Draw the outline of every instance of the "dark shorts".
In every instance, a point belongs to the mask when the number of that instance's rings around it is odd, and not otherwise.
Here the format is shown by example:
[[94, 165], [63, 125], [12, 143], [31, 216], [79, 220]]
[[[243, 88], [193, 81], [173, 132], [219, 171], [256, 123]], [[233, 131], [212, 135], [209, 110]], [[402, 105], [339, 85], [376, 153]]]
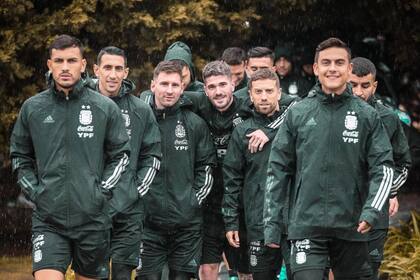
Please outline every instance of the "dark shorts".
[[283, 262], [288, 265], [290, 264], [290, 243], [287, 239], [287, 235], [282, 235], [279, 249], [276, 249], [265, 246], [263, 240], [255, 241], [249, 243], [249, 247], [250, 263], [249, 262], [250, 271], [254, 273], [257, 272], [262, 272], [276, 270], [280, 271]]
[[226, 238], [223, 218], [222, 214], [220, 214], [209, 212], [205, 212], [203, 219], [203, 242], [201, 264], [208, 264], [219, 263], [223, 260], [222, 255], [224, 252], [230, 268], [242, 273], [250, 274], [249, 265], [249, 255], [246, 236], [245, 224], [242, 218], [240, 221], [240, 230], [239, 234], [240, 238], [240, 243], [245, 245], [237, 248], [230, 246]]
[[162, 271], [166, 263], [170, 269], [184, 272], [197, 273], [200, 264], [202, 241], [202, 234], [200, 229], [191, 229], [191, 227], [179, 228], [168, 230], [161, 229], [151, 226], [146, 223], [144, 230], [141, 251], [140, 265], [137, 272], [137, 276], [142, 276], [157, 273]]
[[330, 265], [334, 274], [338, 278], [368, 276], [372, 275], [372, 271], [369, 263], [368, 246], [367, 242], [362, 242], [350, 241], [332, 238], [313, 238], [315, 239], [292, 240], [291, 255], [291, 269], [293, 273], [305, 270], [323, 270]]
[[373, 263], [378, 263], [382, 262], [384, 253], [384, 245], [386, 241], [388, 230], [389, 229], [379, 229], [375, 230], [372, 230], [369, 234], [369, 238], [368, 245], [370, 261]]
[[140, 210], [137, 203], [135, 203], [123, 213], [117, 213], [113, 218], [113, 227], [111, 233], [111, 258], [113, 263], [125, 264], [130, 266], [137, 267], [139, 263], [141, 237], [143, 229], [143, 214]]
[[77, 274], [91, 278], [107, 278], [109, 273], [109, 251], [110, 234], [109, 230], [97, 231], [89, 231], [59, 230], [38, 220], [32, 228], [32, 252], [33, 272], [44, 269], [53, 269], [65, 273], [71, 262], [72, 268]]
[[259, 241], [254, 241], [249, 243], [249, 249], [250, 261], [249, 266], [252, 273], [260, 272], [264, 272], [276, 270], [280, 269], [282, 264], [282, 258], [281, 249], [276, 249], [265, 246], [263, 240]]

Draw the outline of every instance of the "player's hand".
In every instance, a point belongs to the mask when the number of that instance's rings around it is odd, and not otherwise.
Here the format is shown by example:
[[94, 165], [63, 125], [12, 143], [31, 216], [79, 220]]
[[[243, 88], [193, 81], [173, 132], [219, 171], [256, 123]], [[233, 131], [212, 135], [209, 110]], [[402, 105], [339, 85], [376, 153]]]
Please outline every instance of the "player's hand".
[[265, 246], [276, 249], [280, 248], [280, 245], [275, 243], [269, 243]]
[[226, 233], [226, 237], [229, 243], [232, 247], [239, 248], [240, 246], [239, 232], [237, 231], [229, 231], [227, 232]]
[[364, 234], [370, 231], [371, 227], [371, 226], [368, 222], [364, 221], [360, 221], [362, 222], [359, 222], [359, 225], [357, 229], [358, 232]]
[[264, 146], [269, 140], [269, 139], [263, 131], [260, 129], [246, 135], [249, 139], [248, 146], [248, 148], [251, 153], [255, 153], [262, 150]]
[[389, 216], [391, 217], [398, 213], [399, 207], [399, 203], [397, 197], [396, 197], [389, 199]]

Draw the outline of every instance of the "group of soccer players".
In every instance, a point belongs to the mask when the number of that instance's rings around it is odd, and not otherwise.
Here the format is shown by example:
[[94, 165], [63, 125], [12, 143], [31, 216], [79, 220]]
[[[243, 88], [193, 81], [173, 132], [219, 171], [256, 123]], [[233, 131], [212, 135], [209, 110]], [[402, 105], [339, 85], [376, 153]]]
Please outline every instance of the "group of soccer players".
[[190, 47], [181, 42], [175, 42], [168, 49], [163, 60], [155, 67], [149, 90], [137, 97], [134, 83], [128, 79], [129, 70], [126, 53], [118, 47], [108, 46], [101, 50], [93, 67], [94, 79], [85, 74], [87, 65], [80, 40], [68, 35], [60, 35], [49, 45], [48, 88], [25, 101], [15, 125], [11, 140], [11, 160], [22, 191], [35, 205], [32, 220], [32, 260], [35, 279], [63, 279], [70, 263], [78, 279], [131, 279], [160, 280], [166, 266], [169, 270], [169, 279], [217, 279], [221, 262], [225, 261], [233, 277], [244, 279], [277, 279], [280, 269], [285, 265], [288, 279], [325, 279], [330, 270], [335, 279], [377, 279], [388, 229], [388, 218], [398, 211], [397, 191], [405, 182], [411, 162], [407, 142], [399, 118], [375, 96], [377, 86], [375, 65], [366, 58], [352, 58], [350, 48], [338, 38], [328, 38], [316, 47], [313, 66], [316, 82], [292, 82], [282, 87], [288, 55], [265, 47], [251, 47], [246, 56], [240, 48], [227, 48], [220, 59], [206, 64], [202, 71], [202, 83], [197, 80]]

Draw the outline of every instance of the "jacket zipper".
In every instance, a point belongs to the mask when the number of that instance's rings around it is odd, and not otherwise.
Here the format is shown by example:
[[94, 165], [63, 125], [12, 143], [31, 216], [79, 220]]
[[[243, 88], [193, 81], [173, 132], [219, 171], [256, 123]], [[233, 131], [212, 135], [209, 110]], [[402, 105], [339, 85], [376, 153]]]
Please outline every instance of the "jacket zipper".
[[[328, 204], [330, 193], [330, 183], [328, 175], [328, 165], [332, 162], [331, 153], [332, 155], [331, 150], [333, 146], [332, 136], [334, 128], [332, 124], [330, 127], [329, 125], [329, 143], [328, 147], [330, 147], [328, 150], [327, 164], [326, 169], [326, 196], [324, 208], [324, 212], [326, 217], [330, 216], [329, 215], [328, 210]], [[336, 94], [332, 93], [331, 98], [331, 104], [330, 112], [329, 116], [330, 118], [328, 123], [333, 123], [334, 111], [334, 99], [335, 95]], [[327, 225], [327, 220], [326, 223]]]
[[[65, 178], [69, 178], [68, 169], [69, 161], [68, 154], [69, 146], [68, 148], [69, 140], [68, 130], [69, 114], [69, 98], [67, 94], [65, 100], [65, 110], [66, 114], [65, 121], [65, 161]], [[65, 188], [66, 196], [65, 196], [67, 200], [66, 203], [67, 223], [67, 227], [70, 227], [70, 212], [69, 193], [70, 193], [68, 188], [69, 188], [67, 181], [69, 179], [65, 179]]]

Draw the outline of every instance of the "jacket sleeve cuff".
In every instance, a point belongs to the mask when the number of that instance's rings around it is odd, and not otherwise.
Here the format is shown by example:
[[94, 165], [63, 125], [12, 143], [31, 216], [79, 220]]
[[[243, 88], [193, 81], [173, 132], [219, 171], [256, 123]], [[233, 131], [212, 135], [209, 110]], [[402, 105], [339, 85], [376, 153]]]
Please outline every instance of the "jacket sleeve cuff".
[[239, 224], [235, 222], [233, 222], [231, 223], [225, 224], [225, 232], [232, 231], [239, 231]]
[[265, 245], [273, 243], [276, 244], [280, 245], [281, 241], [281, 234], [280, 230], [268, 229], [267, 228], [264, 232], [264, 243]]
[[365, 221], [371, 226], [374, 228], [377, 224], [379, 217], [379, 211], [373, 210], [372, 208], [372, 211], [366, 212], [368, 211], [364, 211], [361, 215], [358, 222]]

